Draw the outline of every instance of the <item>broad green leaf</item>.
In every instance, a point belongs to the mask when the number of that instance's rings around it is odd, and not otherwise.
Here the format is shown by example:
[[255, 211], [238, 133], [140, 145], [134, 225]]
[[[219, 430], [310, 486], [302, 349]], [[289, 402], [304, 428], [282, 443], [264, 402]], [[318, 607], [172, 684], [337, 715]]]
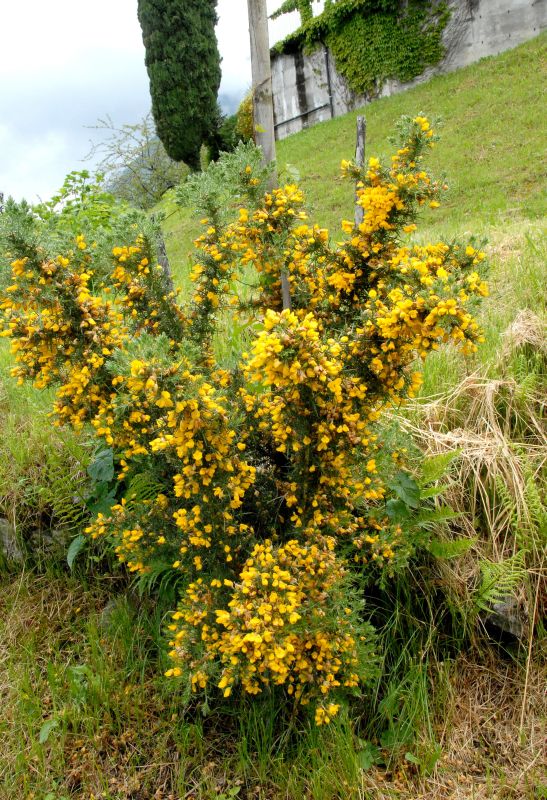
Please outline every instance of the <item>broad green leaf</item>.
[[411, 508], [417, 508], [420, 500], [420, 488], [414, 479], [407, 473], [403, 471], [399, 471], [389, 486], [405, 504]]
[[410, 508], [400, 499], [389, 499], [386, 504], [386, 513], [392, 522], [401, 522], [407, 520], [410, 515]]
[[99, 495], [99, 496], [88, 504], [89, 511], [93, 516], [97, 516], [100, 513], [106, 516], [108, 515], [112, 507], [116, 501], [116, 497], [117, 485], [108, 491], [106, 491], [107, 485], [105, 483], [105, 488]]
[[59, 723], [57, 719], [53, 718], [44, 723], [41, 728], [39, 734], [39, 743], [44, 744], [46, 743], [52, 730], [57, 727]]
[[113, 459], [113, 451], [109, 448], [105, 448], [97, 453], [94, 459], [88, 467], [87, 472], [92, 479], [97, 482], [110, 482], [113, 478], [115, 473]]
[[369, 770], [375, 764], [380, 760], [380, 751], [378, 747], [369, 742], [366, 742], [361, 750], [356, 753], [357, 761], [359, 768], [365, 771]]
[[71, 570], [75, 560], [84, 547], [87, 541], [85, 535], [79, 533], [72, 541], [67, 551], [66, 559], [69, 567]]

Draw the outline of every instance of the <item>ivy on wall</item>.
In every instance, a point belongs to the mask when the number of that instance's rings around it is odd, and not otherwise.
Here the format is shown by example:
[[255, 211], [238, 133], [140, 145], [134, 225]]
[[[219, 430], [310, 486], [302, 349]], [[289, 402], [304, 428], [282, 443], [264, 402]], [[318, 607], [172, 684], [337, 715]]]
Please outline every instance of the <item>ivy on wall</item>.
[[372, 95], [379, 91], [386, 80], [391, 78], [406, 82], [421, 74], [426, 67], [436, 65], [444, 55], [442, 34], [450, 13], [445, 2], [435, 2], [431, 0], [339, 0], [327, 6], [322, 14], [309, 20], [276, 47], [279, 52], [289, 53], [313, 49], [320, 42], [326, 44], [333, 54], [338, 72], [345, 77], [351, 89], [358, 94]]

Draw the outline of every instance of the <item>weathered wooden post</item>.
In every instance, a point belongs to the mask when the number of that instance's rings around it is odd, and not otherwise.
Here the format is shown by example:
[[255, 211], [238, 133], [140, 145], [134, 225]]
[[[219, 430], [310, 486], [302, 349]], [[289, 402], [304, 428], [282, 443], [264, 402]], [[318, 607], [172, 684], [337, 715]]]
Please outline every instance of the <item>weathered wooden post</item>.
[[[264, 164], [275, 164], [276, 158], [271, 71], [267, 7], [266, 0], [248, 0], [249, 29], [251, 53], [253, 106], [255, 141], [262, 151], [262, 159]], [[282, 300], [284, 309], [291, 309], [290, 286], [286, 271], [282, 269], [281, 276]], [[271, 190], [277, 186], [277, 172], [274, 166], [270, 180], [269, 189]]]
[[174, 291], [174, 287], [171, 268], [166, 249], [165, 241], [159, 220], [153, 213], [151, 216], [151, 220], [154, 226], [156, 251], [159, 265], [163, 268], [166, 284], [166, 286], [170, 292]]
[[[253, 106], [255, 141], [262, 151], [264, 163], [275, 162], [276, 158], [273, 111], [273, 105], [267, 7], [266, 0], [248, 0], [249, 27], [251, 54]], [[277, 176], [275, 170], [272, 174], [272, 188], [277, 185]]]
[[[366, 120], [364, 116], [357, 116], [357, 123], [356, 148], [355, 162], [358, 167], [363, 167], [365, 160], [366, 128]], [[354, 218], [356, 228], [363, 222], [364, 216], [364, 208], [356, 202], [355, 206], [355, 214]], [[357, 202], [357, 193], [356, 195], [356, 200]]]

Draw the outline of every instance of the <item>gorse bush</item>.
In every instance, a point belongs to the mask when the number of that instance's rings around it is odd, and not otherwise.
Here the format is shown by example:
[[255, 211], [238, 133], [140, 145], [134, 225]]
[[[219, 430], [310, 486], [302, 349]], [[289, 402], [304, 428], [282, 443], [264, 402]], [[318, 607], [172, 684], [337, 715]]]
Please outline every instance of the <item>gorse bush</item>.
[[[179, 577], [180, 599], [169, 626], [171, 667], [166, 674], [184, 680], [189, 692], [210, 694], [215, 686], [226, 696], [241, 691], [253, 694], [278, 686], [298, 704], [311, 704], [318, 724], [329, 723], [348, 694], [359, 693], [375, 674], [374, 637], [363, 606], [364, 586], [387, 581], [407, 564], [416, 547], [427, 545], [427, 528], [419, 524], [420, 488], [404, 468], [400, 453], [385, 453], [379, 422], [385, 409], [399, 406], [421, 386], [415, 361], [449, 340], [470, 355], [482, 338], [472, 308], [487, 291], [482, 275], [483, 254], [472, 244], [414, 244], [411, 238], [420, 206], [437, 206], [442, 184], [429, 177], [421, 162], [436, 138], [427, 119], [421, 116], [401, 122], [399, 147], [387, 167], [373, 157], [364, 168], [344, 161], [343, 174], [357, 184], [357, 202], [364, 210], [361, 224], [343, 221], [344, 240], [332, 245], [327, 231], [308, 221], [302, 192], [295, 184], [264, 192], [266, 175], [250, 145], [242, 146], [214, 171], [240, 183], [231, 192], [208, 191], [206, 171], [199, 202], [206, 210], [203, 235], [196, 241], [192, 295], [182, 301], [168, 286], [163, 270], [154, 263], [149, 239], [141, 234], [134, 243], [113, 248], [114, 269], [108, 282], [94, 276], [94, 250], [81, 234], [72, 250], [58, 256], [30, 246], [13, 261], [13, 281], [3, 294], [3, 335], [11, 337], [17, 376], [43, 386], [59, 384], [53, 415], [57, 424], [91, 425], [116, 466], [116, 498], [86, 531], [92, 538], [107, 538], [129, 570], [145, 577], [166, 570]], [[249, 327], [249, 347], [229, 370], [215, 358], [214, 331], [231, 314]], [[292, 308], [282, 309], [280, 275], [284, 269], [290, 281]]]
[[12, 272], [10, 266], [16, 253], [23, 257], [30, 253], [63, 253], [81, 241], [89, 242], [93, 253], [93, 285], [109, 279], [112, 271], [112, 247], [134, 244], [136, 236], [141, 235], [146, 239], [152, 260], [160, 259], [167, 273], [166, 284], [171, 290], [169, 263], [165, 255], [163, 238], [160, 223], [164, 220], [161, 212], [149, 215], [144, 210], [133, 207], [105, 190], [103, 177], [99, 174], [92, 177], [87, 171], [69, 173], [60, 189], [49, 201], [30, 206], [26, 201], [16, 202], [9, 197], [4, 213], [0, 215], [0, 288], [7, 286]]

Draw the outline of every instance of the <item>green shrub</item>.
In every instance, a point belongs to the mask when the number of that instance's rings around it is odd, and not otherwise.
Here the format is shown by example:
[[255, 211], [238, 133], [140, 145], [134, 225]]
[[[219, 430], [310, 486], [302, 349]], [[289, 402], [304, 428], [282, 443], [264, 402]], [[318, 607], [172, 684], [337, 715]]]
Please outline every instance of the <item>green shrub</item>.
[[[381, 588], [407, 569], [417, 552], [432, 548], [431, 527], [450, 517], [450, 511], [430, 505], [437, 492], [427, 484], [440, 476], [438, 465], [418, 479], [409, 473], [403, 454], [382, 443], [381, 414], [414, 396], [422, 380], [414, 363], [444, 342], [453, 341], [466, 355], [475, 352], [483, 337], [472, 311], [488, 290], [481, 276], [484, 256], [474, 244], [414, 244], [410, 238], [421, 206], [437, 207], [442, 186], [423, 169], [423, 158], [436, 139], [428, 119], [421, 115], [401, 121], [399, 147], [387, 167], [372, 157], [364, 168], [343, 161], [343, 174], [356, 184], [362, 222], [343, 221], [344, 241], [331, 245], [327, 231], [308, 222], [302, 191], [293, 183], [263, 194], [267, 173], [259, 164], [259, 154], [244, 144], [191, 182], [206, 213], [203, 235], [197, 240], [190, 296], [183, 305], [169, 288], [146, 236], [113, 249], [114, 267], [108, 283], [93, 282], [95, 251], [82, 233], [64, 255], [47, 254], [28, 243], [12, 264], [12, 284], [2, 293], [3, 335], [11, 338], [17, 364], [14, 374], [42, 388], [57, 386], [54, 414], [57, 425], [91, 426], [104, 447], [95, 471], [106, 485], [117, 476], [107, 504], [86, 532], [93, 538], [106, 537], [128, 569], [148, 581], [164, 573], [177, 582], [181, 596], [170, 626], [170, 676], [183, 678], [188, 693], [206, 696], [214, 685], [225, 695], [279, 691], [298, 706], [311, 704], [317, 725], [328, 724], [346, 702], [377, 678], [375, 639], [362, 604], [365, 586]], [[217, 362], [213, 346], [217, 326], [230, 312], [252, 330], [249, 346], [231, 369]], [[283, 310], [280, 276], [286, 270], [293, 308]], [[255, 278], [251, 293], [238, 291], [250, 271]], [[222, 180], [239, 184], [226, 190]]]

